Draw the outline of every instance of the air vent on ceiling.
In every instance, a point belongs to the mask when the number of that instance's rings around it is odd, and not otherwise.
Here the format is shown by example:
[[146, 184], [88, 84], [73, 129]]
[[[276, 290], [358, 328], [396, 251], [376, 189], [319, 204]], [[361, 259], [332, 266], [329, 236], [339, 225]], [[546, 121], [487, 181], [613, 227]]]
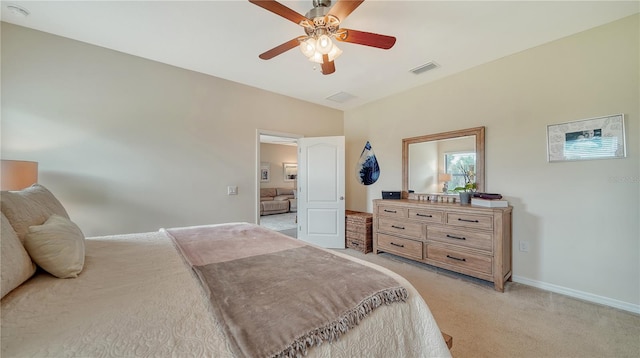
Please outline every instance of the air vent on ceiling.
[[345, 92], [340, 92], [326, 98], [328, 100], [330, 100], [336, 102], [343, 103], [355, 98], [357, 97], [353, 95]]
[[420, 74], [430, 70], [432, 70], [440, 66], [434, 62], [429, 62], [410, 70], [410, 72], [414, 73], [415, 74]]
[[27, 9], [22, 7], [15, 4], [7, 4], [6, 7], [10, 12], [13, 15], [17, 17], [23, 17], [21, 18], [27, 17], [30, 13]]

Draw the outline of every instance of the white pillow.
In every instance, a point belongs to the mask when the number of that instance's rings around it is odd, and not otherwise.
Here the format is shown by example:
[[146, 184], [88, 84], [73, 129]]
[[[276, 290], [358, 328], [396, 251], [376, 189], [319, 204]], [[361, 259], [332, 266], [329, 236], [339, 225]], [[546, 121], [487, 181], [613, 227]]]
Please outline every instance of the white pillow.
[[32, 276], [35, 271], [35, 266], [6, 217], [3, 213], [1, 216], [0, 251], [1, 278], [0, 289], [1, 297], [3, 297], [8, 293]]
[[76, 278], [83, 268], [85, 255], [84, 240], [84, 235], [78, 226], [67, 218], [54, 214], [49, 217], [43, 225], [30, 226], [24, 240], [24, 246], [34, 262], [43, 269], [55, 276], [59, 278]]
[[69, 217], [65, 209], [55, 196], [46, 188], [39, 184], [33, 184], [32, 186], [19, 191], [2, 191], [0, 198], [1, 211], [5, 214], [22, 243], [30, 226], [43, 224], [52, 214], [57, 214], [68, 219]]

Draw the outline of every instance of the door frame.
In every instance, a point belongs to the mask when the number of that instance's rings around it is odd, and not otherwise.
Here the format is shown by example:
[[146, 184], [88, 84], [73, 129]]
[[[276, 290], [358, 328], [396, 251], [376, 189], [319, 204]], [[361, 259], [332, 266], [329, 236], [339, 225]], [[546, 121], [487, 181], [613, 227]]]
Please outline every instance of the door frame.
[[258, 226], [260, 223], [260, 181], [261, 149], [260, 151], [261, 144], [260, 135], [267, 135], [286, 138], [292, 138], [296, 139], [305, 137], [302, 135], [293, 133], [279, 132], [270, 130], [260, 129], [256, 129], [256, 152], [255, 173], [254, 177], [255, 183], [255, 197], [254, 195], [255, 205], [254, 221]]

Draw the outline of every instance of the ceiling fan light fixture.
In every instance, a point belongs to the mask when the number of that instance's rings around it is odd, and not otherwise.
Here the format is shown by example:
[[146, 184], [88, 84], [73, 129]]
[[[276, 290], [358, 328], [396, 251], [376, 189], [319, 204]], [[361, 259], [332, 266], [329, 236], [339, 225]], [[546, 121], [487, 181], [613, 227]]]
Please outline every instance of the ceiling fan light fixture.
[[317, 51], [321, 53], [322, 54], [328, 54], [331, 50], [333, 46], [333, 42], [331, 40], [327, 35], [324, 34], [320, 36], [319, 37], [317, 41]]
[[311, 61], [322, 65], [322, 74], [327, 75], [335, 72], [334, 60], [341, 55], [342, 51], [335, 45], [335, 41], [345, 42], [388, 50], [396, 43], [396, 37], [349, 29], [341, 29], [340, 25], [348, 15], [352, 13], [364, 0], [338, 0], [331, 6], [332, 0], [312, 0], [313, 8], [304, 16], [275, 0], [248, 0], [253, 4], [284, 18], [304, 28], [305, 36], [295, 38], [273, 48], [259, 55], [259, 59], [268, 60], [298, 46], [302, 53]]
[[342, 54], [343, 51], [340, 49], [334, 44], [331, 50], [328, 54], [329, 61], [333, 61]]
[[[305, 40], [300, 42], [300, 49], [305, 56], [309, 59], [309, 61], [322, 64], [324, 61], [322, 57], [326, 54], [329, 58], [329, 61], [332, 61], [342, 54], [342, 50], [332, 42], [328, 35], [322, 35], [317, 40], [311, 36]], [[331, 45], [329, 51], [325, 52], [326, 48], [327, 40]], [[321, 42], [324, 42], [325, 48], [321, 50]], [[322, 39], [321, 40], [322, 36], [326, 36], [326, 39]]]
[[320, 53], [316, 51], [313, 55], [308, 57], [309, 61], [321, 64], [323, 63], [323, 55]]
[[316, 43], [315, 39], [311, 38], [309, 38], [305, 40], [300, 42], [300, 49], [303, 54], [307, 57], [309, 57], [313, 56], [316, 51]]

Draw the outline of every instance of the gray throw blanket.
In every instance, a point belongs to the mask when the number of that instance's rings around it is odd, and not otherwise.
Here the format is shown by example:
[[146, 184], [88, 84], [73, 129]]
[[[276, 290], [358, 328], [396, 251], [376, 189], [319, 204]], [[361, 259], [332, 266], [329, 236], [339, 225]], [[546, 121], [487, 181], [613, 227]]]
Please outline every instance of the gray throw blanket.
[[223, 328], [233, 350], [240, 357], [294, 357], [306, 354], [308, 348], [338, 339], [380, 305], [406, 301], [408, 292], [394, 279], [376, 270], [278, 233], [252, 224], [225, 224], [219, 225], [172, 229], [166, 230], [198, 275], [209, 295], [213, 311]]

